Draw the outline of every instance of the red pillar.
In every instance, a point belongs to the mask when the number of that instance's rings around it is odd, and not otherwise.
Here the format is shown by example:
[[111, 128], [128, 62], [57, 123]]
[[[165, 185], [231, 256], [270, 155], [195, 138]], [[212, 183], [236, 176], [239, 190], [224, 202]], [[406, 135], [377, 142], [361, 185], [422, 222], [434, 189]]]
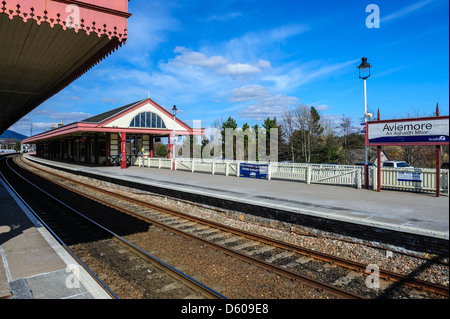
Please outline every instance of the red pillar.
[[126, 134], [127, 133], [123, 132], [120, 134], [121, 138], [121, 169], [126, 169]]
[[377, 146], [377, 191], [380, 192], [381, 190], [381, 146]]
[[[381, 146], [377, 146], [377, 191], [380, 192], [381, 190]], [[380, 119], [380, 112], [378, 108], [377, 118], [378, 122]]]
[[[440, 197], [440, 164], [441, 166], [440, 160], [441, 162], [440, 155], [440, 145], [436, 145], [436, 197]], [[436, 116], [439, 116], [439, 107], [437, 102], [436, 111]]]
[[110, 134], [108, 131], [106, 134], [106, 140], [105, 144], [106, 148], [106, 166], [110, 166], [111, 164], [110, 158], [111, 154], [111, 143]]
[[440, 197], [440, 164], [441, 166], [440, 159], [440, 146], [438, 145], [436, 145], [436, 197]]
[[171, 143], [171, 136], [169, 133], [168, 140], [168, 158], [171, 159], [172, 157], [172, 151], [173, 145]]
[[151, 134], [149, 137], [149, 158], [153, 158], [154, 154], [153, 156], [154, 142], [154, 138]]

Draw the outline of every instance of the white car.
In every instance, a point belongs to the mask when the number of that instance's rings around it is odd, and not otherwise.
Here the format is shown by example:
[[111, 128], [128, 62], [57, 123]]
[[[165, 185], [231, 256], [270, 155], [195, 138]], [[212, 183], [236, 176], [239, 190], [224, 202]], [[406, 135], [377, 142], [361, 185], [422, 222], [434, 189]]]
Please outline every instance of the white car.
[[382, 165], [383, 168], [412, 168], [407, 162], [403, 161], [385, 161]]

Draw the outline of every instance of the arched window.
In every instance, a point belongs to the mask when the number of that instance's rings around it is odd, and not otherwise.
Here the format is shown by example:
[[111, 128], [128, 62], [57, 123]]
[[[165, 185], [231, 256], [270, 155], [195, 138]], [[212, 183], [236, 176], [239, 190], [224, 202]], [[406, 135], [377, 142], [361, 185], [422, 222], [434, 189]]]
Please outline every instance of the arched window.
[[132, 119], [130, 123], [130, 127], [136, 127], [157, 128], [161, 128], [165, 129], [166, 127], [164, 122], [160, 116], [154, 113], [150, 112], [142, 112], [137, 115]]

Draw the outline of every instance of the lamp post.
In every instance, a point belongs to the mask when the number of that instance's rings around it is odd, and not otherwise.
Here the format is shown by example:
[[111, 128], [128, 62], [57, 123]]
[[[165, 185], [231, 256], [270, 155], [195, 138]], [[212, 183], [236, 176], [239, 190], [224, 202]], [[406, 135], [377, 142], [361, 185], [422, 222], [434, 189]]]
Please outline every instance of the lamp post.
[[[173, 117], [173, 122], [172, 139], [172, 143], [171, 147], [169, 151], [169, 155], [173, 160], [173, 168], [175, 167], [175, 163], [174, 154], [173, 148], [175, 140], [175, 132], [176, 118], [176, 114], [178, 110], [176, 106], [177, 105], [173, 105], [172, 111]], [[169, 140], [170, 142], [170, 137]]]
[[[367, 62], [367, 58], [363, 56], [361, 64], [358, 66], [359, 72], [359, 78], [364, 80], [364, 120], [366, 127], [366, 136], [367, 134], [367, 116], [371, 117], [372, 115], [367, 113], [367, 100], [366, 79], [371, 76], [370, 71], [371, 65]], [[369, 187], [368, 161], [368, 155], [367, 140], [366, 138], [365, 147], [365, 166], [364, 164], [365, 170], [365, 188], [368, 189]]]

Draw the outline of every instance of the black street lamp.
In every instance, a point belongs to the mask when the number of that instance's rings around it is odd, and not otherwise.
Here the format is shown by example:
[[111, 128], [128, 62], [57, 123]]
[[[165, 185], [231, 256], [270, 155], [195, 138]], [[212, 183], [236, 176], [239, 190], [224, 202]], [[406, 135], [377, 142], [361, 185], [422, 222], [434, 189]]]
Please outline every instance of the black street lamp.
[[[367, 135], [367, 117], [373, 116], [369, 113], [367, 113], [367, 100], [366, 79], [371, 76], [370, 75], [370, 71], [371, 65], [367, 62], [367, 58], [363, 56], [361, 64], [358, 66], [359, 72], [359, 78], [364, 80], [364, 114], [365, 130]], [[365, 170], [365, 188], [368, 189], [369, 187], [369, 183], [368, 160], [368, 150], [366, 142], [365, 145], [365, 166], [364, 164]]]
[[366, 80], [369, 76], [370, 78], [370, 70], [371, 66], [368, 62], [367, 64], [367, 58], [365, 57], [361, 58], [362, 62], [358, 67], [359, 71], [359, 78]]
[[173, 115], [176, 116], [177, 110], [178, 110], [176, 106], [177, 105], [173, 105], [172, 112]]
[[[177, 105], [173, 105], [172, 111], [173, 117], [173, 123], [172, 138], [172, 143], [171, 145], [170, 136], [169, 137], [169, 158], [175, 159], [174, 158], [174, 152], [173, 148], [175, 143], [175, 134], [176, 118], [176, 114], [178, 110], [176, 106]], [[173, 169], [175, 169], [175, 160], [173, 160]]]

